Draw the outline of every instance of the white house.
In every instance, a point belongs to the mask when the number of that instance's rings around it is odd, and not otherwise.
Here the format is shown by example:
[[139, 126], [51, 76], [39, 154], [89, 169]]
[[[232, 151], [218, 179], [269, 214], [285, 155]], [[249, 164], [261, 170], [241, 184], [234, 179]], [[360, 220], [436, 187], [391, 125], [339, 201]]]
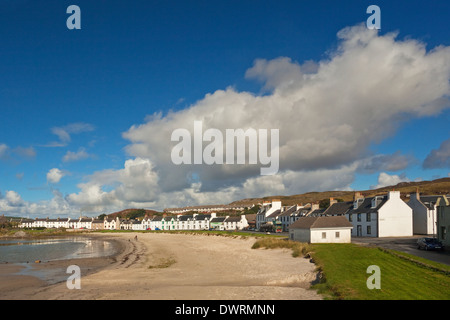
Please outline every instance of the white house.
[[177, 221], [176, 217], [170, 216], [166, 216], [162, 218], [161, 223], [161, 229], [164, 230], [175, 230], [177, 227]]
[[241, 230], [245, 228], [249, 225], [245, 215], [240, 215], [242, 216], [237, 216], [227, 217], [224, 221], [224, 229], [227, 230]]
[[104, 229], [107, 230], [119, 230], [120, 228], [120, 221], [118, 217], [115, 218], [117, 219], [110, 218], [106, 218], [105, 216], [104, 223]]
[[359, 194], [354, 199], [353, 206], [345, 214], [347, 218], [353, 226], [352, 236], [377, 237], [390, 237], [413, 236], [413, 223], [412, 210], [400, 197], [400, 191], [390, 191], [387, 195], [365, 198]]
[[210, 223], [211, 219], [216, 217], [216, 213], [212, 213], [210, 214], [198, 214], [194, 215], [194, 229], [197, 230], [208, 230], [210, 227]]
[[343, 216], [315, 216], [313, 217], [301, 217], [289, 227], [289, 239], [296, 241], [310, 243], [351, 243], [351, 232], [353, 225]]
[[142, 227], [142, 222], [139, 220], [136, 219], [132, 221], [131, 229], [134, 230], [143, 230]]
[[422, 196], [417, 192], [411, 194], [408, 204], [413, 210], [413, 234], [435, 235], [437, 232], [436, 228], [437, 218], [437, 208], [436, 204], [440, 196]]
[[150, 222], [150, 230], [162, 230], [162, 216], [156, 216], [152, 218]]
[[92, 229], [92, 223], [94, 219], [92, 218], [80, 218], [79, 221], [79, 228], [82, 229]]
[[262, 225], [267, 222], [267, 217], [269, 216], [278, 210], [282, 211], [281, 210], [282, 206], [281, 205], [281, 201], [279, 200], [272, 200], [271, 202], [269, 201], [264, 201], [256, 216], [256, 229], [259, 230], [261, 226]]
[[149, 218], [151, 217], [145, 216], [143, 220], [141, 222], [141, 230], [146, 230], [151, 228], [151, 220], [153, 219]]

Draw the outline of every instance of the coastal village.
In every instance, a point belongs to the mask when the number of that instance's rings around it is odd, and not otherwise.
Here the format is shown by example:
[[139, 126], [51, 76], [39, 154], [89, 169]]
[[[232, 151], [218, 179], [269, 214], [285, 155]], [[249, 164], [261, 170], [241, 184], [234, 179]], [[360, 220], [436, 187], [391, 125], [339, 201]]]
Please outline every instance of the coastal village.
[[226, 205], [173, 208], [165, 209], [163, 215], [146, 216], [141, 219], [125, 219], [107, 217], [100, 219], [81, 217], [77, 219], [65, 218], [52, 218], [20, 219], [19, 228], [53, 228], [105, 230], [242, 230], [269, 232], [288, 232], [290, 240], [312, 243], [349, 243], [353, 237], [407, 237], [417, 234], [435, 236], [445, 247], [450, 247], [450, 237], [448, 233], [450, 226], [450, 195], [422, 195], [418, 192], [408, 194], [408, 202], [402, 199], [399, 191], [388, 191], [386, 194], [367, 198], [361, 192], [355, 192], [353, 201], [339, 201], [330, 197], [328, 208], [320, 208], [318, 203], [313, 203], [284, 206], [280, 200], [265, 201], [259, 204], [259, 209], [256, 214], [223, 215], [219, 213], [231, 211], [246, 213], [255, 205]]

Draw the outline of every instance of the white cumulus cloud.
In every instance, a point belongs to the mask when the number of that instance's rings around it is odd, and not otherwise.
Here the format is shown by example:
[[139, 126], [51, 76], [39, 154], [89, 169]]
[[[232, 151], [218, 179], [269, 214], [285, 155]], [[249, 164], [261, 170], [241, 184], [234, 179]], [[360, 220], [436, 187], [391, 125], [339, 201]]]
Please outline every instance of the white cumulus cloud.
[[54, 169], [50, 169], [46, 176], [47, 178], [47, 182], [55, 184], [60, 182], [60, 181], [65, 174], [64, 173], [64, 172], [57, 168], [52, 168]]

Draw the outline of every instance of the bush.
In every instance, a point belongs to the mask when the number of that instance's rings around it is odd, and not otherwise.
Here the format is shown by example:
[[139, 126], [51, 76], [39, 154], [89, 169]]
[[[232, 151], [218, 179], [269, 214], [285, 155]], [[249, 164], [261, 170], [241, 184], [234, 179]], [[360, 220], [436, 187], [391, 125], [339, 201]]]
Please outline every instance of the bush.
[[262, 248], [271, 249], [282, 248], [291, 249], [293, 257], [305, 256], [309, 253], [310, 249], [309, 244], [305, 243], [298, 242], [286, 239], [266, 238], [258, 240], [253, 244], [252, 249], [257, 249]]

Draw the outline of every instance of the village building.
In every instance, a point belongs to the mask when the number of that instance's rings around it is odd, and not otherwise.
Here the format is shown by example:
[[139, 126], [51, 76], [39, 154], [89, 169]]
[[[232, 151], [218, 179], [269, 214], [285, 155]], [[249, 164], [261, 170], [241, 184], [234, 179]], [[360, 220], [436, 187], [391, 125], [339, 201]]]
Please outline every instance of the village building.
[[104, 229], [107, 230], [120, 230], [120, 220], [117, 216], [116, 219], [112, 218], [105, 217], [104, 222]]
[[195, 230], [209, 230], [210, 226], [210, 220], [216, 217], [216, 213], [212, 213], [210, 214], [195, 214], [194, 217], [194, 224], [193, 226]]
[[151, 219], [150, 224], [150, 230], [162, 230], [162, 221], [163, 217], [161, 216], [155, 216]]
[[296, 241], [310, 243], [351, 243], [351, 232], [353, 225], [343, 216], [309, 216], [307, 217], [303, 217], [299, 219], [291, 225], [289, 227], [289, 239]]
[[440, 196], [436, 195], [426, 196], [422, 196], [418, 192], [410, 194], [410, 199], [407, 204], [412, 208], [413, 212], [413, 233], [416, 234], [431, 235], [435, 235], [437, 231], [436, 229], [437, 217], [437, 202]]
[[220, 217], [216, 217], [211, 219], [210, 224], [210, 229], [215, 230], [224, 230], [224, 222], [227, 217], [223, 217], [224, 216]]
[[450, 196], [443, 195], [438, 199], [437, 204], [437, 237], [439, 241], [441, 241], [445, 249], [448, 250], [450, 249]]
[[241, 215], [239, 216], [235, 216], [227, 217], [224, 221], [224, 229], [227, 230], [241, 230], [248, 227], [248, 223], [246, 218], [245, 215]]
[[103, 230], [104, 228], [104, 221], [99, 219], [93, 219], [92, 221], [91, 228], [94, 230]]
[[247, 229], [252, 231], [256, 229], [256, 214], [245, 214], [248, 225]]
[[357, 193], [351, 209], [346, 214], [347, 219], [353, 224], [352, 236], [363, 237], [392, 237], [413, 236], [413, 225], [412, 210], [400, 197], [400, 191], [389, 191], [386, 195], [364, 198], [361, 194]]
[[264, 201], [256, 216], [256, 229], [258, 230], [260, 229], [262, 225], [266, 224], [268, 222], [267, 217], [278, 211], [282, 212], [281, 211], [282, 206], [281, 205], [281, 201], [279, 200], [274, 200], [270, 201]]

